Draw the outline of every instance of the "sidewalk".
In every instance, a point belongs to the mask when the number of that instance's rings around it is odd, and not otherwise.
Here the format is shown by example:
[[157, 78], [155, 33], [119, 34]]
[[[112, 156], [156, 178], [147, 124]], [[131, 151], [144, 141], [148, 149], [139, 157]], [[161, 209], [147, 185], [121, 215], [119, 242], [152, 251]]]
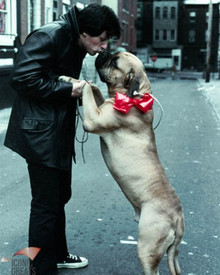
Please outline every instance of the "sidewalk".
[[212, 107], [217, 119], [220, 123], [220, 79], [213, 79], [209, 81], [211, 82], [206, 83], [204, 79], [198, 79], [198, 91], [201, 91], [203, 94], [205, 96]]
[[7, 128], [8, 123], [10, 114], [11, 112], [11, 108], [7, 108], [0, 110], [0, 134], [5, 133], [5, 132]]

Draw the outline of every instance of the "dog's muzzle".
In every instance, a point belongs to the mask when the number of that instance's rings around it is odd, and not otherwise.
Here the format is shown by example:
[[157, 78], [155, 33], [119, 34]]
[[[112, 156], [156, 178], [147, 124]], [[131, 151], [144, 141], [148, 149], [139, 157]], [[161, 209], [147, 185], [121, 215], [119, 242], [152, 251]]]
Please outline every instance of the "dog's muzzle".
[[95, 64], [95, 66], [98, 72], [100, 78], [102, 82], [106, 82], [106, 78], [103, 72], [102, 73], [102, 69], [108, 64], [108, 62], [110, 59], [112, 55], [108, 52], [106, 51], [104, 51], [100, 53], [96, 59]]
[[107, 62], [111, 57], [112, 56], [108, 51], [104, 51], [100, 53], [96, 59], [95, 64], [97, 70], [101, 69]]

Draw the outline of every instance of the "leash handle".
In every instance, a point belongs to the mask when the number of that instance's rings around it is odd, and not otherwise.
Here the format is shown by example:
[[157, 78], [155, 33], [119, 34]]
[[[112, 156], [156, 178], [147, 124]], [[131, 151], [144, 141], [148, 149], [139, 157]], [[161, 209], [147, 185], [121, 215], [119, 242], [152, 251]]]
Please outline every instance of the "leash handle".
[[89, 133], [84, 131], [86, 130], [83, 130], [83, 135], [81, 140], [78, 139], [77, 134], [77, 129], [79, 125], [79, 123], [80, 119], [83, 123], [83, 119], [79, 110], [79, 103], [77, 99], [76, 117], [77, 116], [76, 124], [75, 129], [75, 134], [76, 132], [75, 137], [76, 141], [81, 144], [81, 152], [84, 164], [85, 164], [84, 146], [84, 143], [86, 143], [88, 139], [89, 135], [87, 134]]

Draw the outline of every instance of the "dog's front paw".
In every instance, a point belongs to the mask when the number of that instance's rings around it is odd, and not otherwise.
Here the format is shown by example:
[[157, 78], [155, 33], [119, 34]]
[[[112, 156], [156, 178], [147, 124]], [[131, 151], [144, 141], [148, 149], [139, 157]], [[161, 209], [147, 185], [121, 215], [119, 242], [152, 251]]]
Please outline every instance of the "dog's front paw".
[[71, 84], [74, 80], [74, 79], [68, 76], [61, 76], [57, 79], [60, 81], [67, 82], [71, 82]]

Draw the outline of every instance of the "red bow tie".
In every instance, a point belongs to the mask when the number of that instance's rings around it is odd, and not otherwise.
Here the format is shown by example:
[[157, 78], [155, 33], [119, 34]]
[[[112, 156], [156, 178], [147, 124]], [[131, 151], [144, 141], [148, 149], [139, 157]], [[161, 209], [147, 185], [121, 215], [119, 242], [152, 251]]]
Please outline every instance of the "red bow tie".
[[148, 93], [143, 94], [142, 98], [131, 98], [125, 94], [120, 93], [116, 93], [115, 100], [113, 107], [115, 109], [119, 111], [124, 113], [128, 113], [132, 106], [134, 106], [141, 110], [142, 112], [146, 113], [147, 111], [152, 109], [154, 98]]

